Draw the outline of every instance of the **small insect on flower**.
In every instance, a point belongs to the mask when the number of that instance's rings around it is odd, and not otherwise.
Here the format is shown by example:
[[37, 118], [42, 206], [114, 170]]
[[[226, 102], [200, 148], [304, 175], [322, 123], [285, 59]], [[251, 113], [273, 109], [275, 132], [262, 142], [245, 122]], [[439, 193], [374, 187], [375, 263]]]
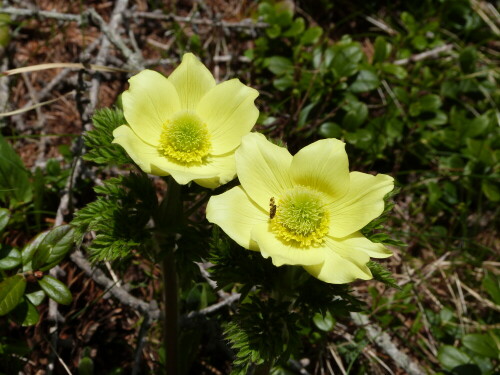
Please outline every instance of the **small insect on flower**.
[[277, 207], [275, 203], [275, 198], [271, 196], [269, 205], [270, 207], [270, 219], [273, 219], [275, 217], [276, 213]]

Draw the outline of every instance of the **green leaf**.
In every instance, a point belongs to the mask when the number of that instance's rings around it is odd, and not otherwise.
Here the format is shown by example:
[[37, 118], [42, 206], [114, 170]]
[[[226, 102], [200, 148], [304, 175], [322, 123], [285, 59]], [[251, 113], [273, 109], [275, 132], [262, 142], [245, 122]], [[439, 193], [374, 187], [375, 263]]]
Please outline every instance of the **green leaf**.
[[309, 117], [309, 115], [311, 111], [316, 105], [318, 103], [314, 102], [312, 103], [311, 103], [306, 106], [300, 111], [298, 120], [297, 124], [297, 128], [301, 128], [306, 124]]
[[471, 121], [463, 124], [463, 128], [465, 128], [464, 136], [471, 137], [476, 137], [482, 135], [488, 128], [490, 123], [490, 119], [487, 113], [482, 115], [475, 118]]
[[401, 21], [405, 27], [410, 33], [410, 34], [414, 33], [418, 31], [418, 26], [413, 16], [409, 13], [405, 11], [400, 14]]
[[[35, 269], [39, 269], [43, 271], [47, 270], [58, 264], [72, 247], [74, 243], [74, 228], [68, 224], [51, 229], [41, 242], [38, 250], [35, 254], [33, 261], [33, 265]], [[36, 254], [48, 252], [48, 255], [43, 262], [39, 263], [44, 267], [37, 268]]]
[[468, 334], [463, 337], [462, 341], [464, 346], [473, 352], [485, 357], [494, 358], [498, 358], [499, 354], [499, 350], [495, 342], [492, 337], [488, 334]]
[[287, 75], [282, 76], [273, 80], [273, 85], [276, 89], [280, 91], [284, 91], [293, 86], [295, 81], [294, 80], [292, 76], [287, 74]]
[[21, 264], [21, 254], [17, 249], [13, 248], [3, 247], [4, 248], [0, 248], [0, 270], [7, 270], [12, 269], [16, 267], [20, 264]]
[[26, 267], [22, 269], [25, 271], [32, 270], [31, 263], [33, 257], [38, 248], [39, 245], [44, 238], [48, 233], [49, 232], [42, 232], [33, 239], [29, 244], [25, 246], [21, 253], [22, 259], [22, 263]]
[[301, 36], [300, 42], [305, 45], [311, 44], [315, 44], [319, 39], [322, 35], [323, 31], [321, 27], [312, 27], [308, 29], [307, 29], [305, 33]]
[[376, 88], [380, 85], [380, 81], [378, 77], [375, 73], [370, 70], [363, 69], [365, 70], [360, 70], [355, 80], [348, 89], [352, 92], [357, 93], [365, 92], [372, 90]]
[[425, 125], [434, 126], [443, 125], [447, 123], [448, 122], [448, 118], [447, 114], [443, 111], [439, 110], [429, 115], [429, 112], [426, 112], [425, 115], [421, 116], [419, 119], [420, 124]]
[[385, 64], [382, 64], [381, 68], [384, 73], [387, 73], [393, 75], [397, 78], [400, 79], [404, 79], [406, 78], [408, 74], [406, 69], [402, 66], [392, 64], [388, 63], [383, 63]]
[[470, 357], [462, 351], [450, 345], [445, 345], [439, 348], [438, 354], [438, 358], [441, 364], [445, 369], [450, 370], [458, 366], [470, 363], [471, 361]]
[[280, 56], [274, 56], [266, 59], [266, 63], [269, 70], [276, 75], [283, 75], [287, 73], [293, 73], [294, 67], [291, 61], [288, 59], [284, 57]]
[[313, 321], [316, 327], [322, 331], [328, 332], [332, 331], [335, 325], [335, 319], [334, 319], [329, 311], [327, 311], [325, 315], [324, 315], [320, 313], [316, 313], [313, 317]]
[[289, 29], [283, 33], [284, 38], [285, 37], [292, 37], [297, 36], [303, 33], [305, 29], [305, 24], [304, 19], [299, 17], [300, 18], [296, 18]]
[[412, 44], [415, 48], [416, 49], [420, 51], [421, 51], [428, 47], [426, 46], [428, 45], [427, 40], [424, 36], [420, 35], [418, 35], [413, 38], [412, 38], [411, 42]]
[[398, 285], [391, 272], [381, 264], [374, 261], [370, 261], [366, 264], [372, 273], [374, 279], [380, 281], [389, 286], [398, 289], [402, 288]]
[[94, 373], [94, 365], [93, 361], [90, 357], [86, 356], [80, 360], [80, 361], [78, 365], [78, 374], [81, 375], [93, 375]]
[[342, 120], [342, 124], [343, 128], [353, 132], [357, 128], [364, 123], [368, 116], [368, 108], [366, 104], [356, 100], [354, 101], [350, 101], [342, 107], [347, 112]]
[[44, 291], [42, 290], [37, 290], [30, 293], [25, 294], [25, 296], [34, 306], [38, 306], [42, 303], [45, 298], [46, 295]]
[[485, 179], [483, 179], [481, 185], [482, 190], [483, 192], [490, 201], [495, 202], [499, 202], [500, 200], [500, 185], [492, 181]]
[[391, 51], [392, 47], [383, 37], [379, 36], [377, 36], [374, 43], [374, 52], [373, 61], [374, 65], [376, 63], [385, 61], [389, 55]]
[[477, 50], [473, 47], [472, 46], [466, 48], [462, 50], [459, 56], [459, 62], [461, 70], [466, 74], [469, 74], [475, 72], [476, 68], [477, 56]]
[[483, 279], [482, 284], [483, 289], [487, 292], [495, 304], [500, 305], [500, 276], [495, 275], [491, 272], [486, 272], [486, 273]]
[[441, 98], [437, 95], [433, 94], [429, 94], [424, 96], [419, 99], [420, 106], [422, 112], [433, 112], [440, 108], [442, 104]]
[[9, 317], [15, 322], [20, 325], [25, 326], [30, 326], [36, 324], [39, 320], [40, 316], [35, 306], [27, 299], [23, 298], [21, 302], [17, 306], [15, 309], [10, 312]]
[[22, 275], [15, 275], [3, 280], [0, 284], [0, 316], [5, 315], [16, 307], [22, 299], [27, 283], [25, 279]]
[[103, 108], [95, 112], [92, 119], [94, 125], [94, 129], [84, 134], [84, 142], [88, 151], [83, 157], [85, 160], [94, 162], [100, 164], [110, 164], [114, 165], [121, 164], [128, 164], [132, 162], [122, 147], [112, 142], [114, 138], [112, 132], [118, 127], [127, 123], [124, 117], [123, 112], [119, 109], [115, 109]]
[[363, 53], [359, 44], [357, 43], [349, 43], [345, 44], [339, 44], [335, 45], [332, 49], [333, 54], [330, 66], [334, 73], [337, 78], [346, 77], [352, 76], [358, 72], [358, 62], [363, 58]]
[[49, 298], [53, 299], [55, 301], [60, 304], [67, 305], [72, 302], [72, 297], [71, 293], [65, 284], [58, 280], [46, 274], [42, 279], [38, 280], [40, 286]]
[[4, 208], [0, 208], [0, 233], [5, 229], [9, 221], [10, 217], [10, 212], [8, 209]]
[[272, 24], [271, 26], [266, 28], [265, 30], [270, 39], [274, 39], [278, 37], [281, 33], [281, 28], [280, 26], [276, 24]]
[[345, 137], [348, 142], [354, 145], [359, 148], [367, 148], [372, 142], [373, 138], [373, 134], [367, 129], [358, 129], [354, 132], [349, 132], [345, 133]]
[[342, 134], [342, 128], [337, 124], [333, 122], [324, 122], [319, 128], [319, 129], [318, 133], [322, 136], [326, 138], [340, 138]]
[[29, 179], [29, 172], [23, 164], [20, 158], [14, 150], [0, 133], [0, 200], [12, 207], [20, 203], [30, 202], [32, 198], [32, 188]]

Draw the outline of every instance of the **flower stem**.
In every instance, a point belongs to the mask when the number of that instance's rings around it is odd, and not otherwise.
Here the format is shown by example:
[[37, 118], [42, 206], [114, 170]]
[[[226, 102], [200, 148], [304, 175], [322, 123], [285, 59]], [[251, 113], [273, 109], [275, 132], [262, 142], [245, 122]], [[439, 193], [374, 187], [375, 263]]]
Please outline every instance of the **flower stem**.
[[164, 342], [166, 357], [166, 362], [165, 366], [167, 375], [178, 375], [178, 292], [177, 277], [174, 253], [173, 248], [168, 250], [162, 262], [163, 286], [163, 293], [165, 308], [164, 333]]
[[156, 233], [155, 238], [159, 247], [159, 253], [161, 259], [163, 286], [163, 297], [165, 309], [165, 316], [163, 334], [163, 339], [166, 357], [165, 371], [167, 375], [177, 375], [179, 372], [178, 343], [179, 345], [178, 332], [178, 277], [176, 269], [175, 254], [174, 252], [176, 247], [175, 241], [176, 235], [181, 229], [184, 222], [183, 217], [183, 208], [181, 196], [181, 188], [170, 175], [167, 179], [167, 193], [159, 207], [154, 219], [156, 226]]

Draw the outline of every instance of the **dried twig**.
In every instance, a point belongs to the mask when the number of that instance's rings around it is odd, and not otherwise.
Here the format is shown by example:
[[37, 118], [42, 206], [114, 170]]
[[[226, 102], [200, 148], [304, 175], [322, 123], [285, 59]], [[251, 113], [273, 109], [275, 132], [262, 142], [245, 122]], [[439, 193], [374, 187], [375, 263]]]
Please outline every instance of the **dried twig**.
[[133, 296], [122, 287], [119, 286], [105, 275], [104, 272], [97, 268], [92, 267], [80, 250], [75, 250], [70, 256], [71, 260], [90, 277], [107, 291], [103, 298], [107, 298], [111, 295], [123, 304], [123, 305], [128, 306], [144, 314], [148, 315], [154, 321], [158, 320], [160, 316], [160, 311], [157, 304], [154, 300], [149, 303]]
[[415, 62], [430, 58], [436, 58], [442, 53], [451, 51], [453, 48], [453, 44], [445, 44], [447, 45], [440, 46], [428, 51], [413, 55], [408, 58], [397, 60], [392, 63], [398, 65], [405, 65], [411, 62]]
[[219, 310], [224, 307], [232, 304], [237, 301], [240, 297], [240, 293], [234, 293], [229, 295], [224, 299], [217, 303], [209, 306], [201, 310], [197, 311], [193, 311], [187, 314], [183, 315], [180, 319], [180, 325], [187, 325], [190, 320], [198, 319], [205, 316], [213, 313]]
[[80, 15], [74, 14], [67, 14], [51, 11], [46, 11], [35, 9], [22, 9], [10, 7], [0, 9], [0, 13], [5, 13], [15, 16], [32, 17], [47, 18], [69, 22], [75, 22], [80, 25], [88, 23], [89, 19], [96, 23], [109, 40], [112, 43], [120, 50], [127, 60], [129, 65], [134, 68], [139, 69], [143, 66], [142, 57], [136, 54], [124, 43], [122, 38], [116, 32], [118, 25], [128, 4], [128, 1], [117, 1], [115, 8], [121, 10], [115, 13], [108, 25], [100, 15], [96, 11], [93, 7], [83, 11]]
[[355, 324], [365, 329], [369, 338], [373, 341], [393, 359], [396, 364], [410, 375], [424, 375], [426, 372], [417, 363], [412, 361], [408, 355], [400, 351], [392, 341], [389, 335], [383, 331], [379, 326], [369, 321], [368, 317], [359, 313], [351, 312], [350, 316], [353, 320]]
[[248, 28], [252, 29], [259, 28], [266, 28], [270, 25], [264, 22], [255, 22], [249, 18], [238, 22], [233, 22], [216, 19], [196, 19], [192, 17], [184, 17], [171, 14], [166, 14], [156, 11], [154, 12], [127, 12], [127, 17], [132, 18], [143, 18], [167, 21], [174, 21], [180, 23], [188, 23], [196, 25], [202, 25], [215, 27], [234, 28]]
[[86, 21], [84, 17], [84, 11], [82, 15], [72, 14], [66, 14], [58, 12], [51, 11], [47, 11], [36, 9], [23, 9], [12, 7], [6, 7], [1, 9], [0, 8], [0, 13], [8, 14], [14, 16], [30, 17], [54, 19], [59, 21], [72, 22], [76, 22], [80, 24]]
[[393, 36], [398, 34], [399, 33], [382, 21], [374, 18], [370, 16], [365, 16], [365, 20], [369, 22], [387, 33], [392, 36]]
[[467, 291], [470, 295], [483, 304], [492, 309], [498, 312], [500, 312], [500, 306], [485, 298], [484, 298], [471, 288], [462, 282], [461, 280], [457, 279], [460, 286]]

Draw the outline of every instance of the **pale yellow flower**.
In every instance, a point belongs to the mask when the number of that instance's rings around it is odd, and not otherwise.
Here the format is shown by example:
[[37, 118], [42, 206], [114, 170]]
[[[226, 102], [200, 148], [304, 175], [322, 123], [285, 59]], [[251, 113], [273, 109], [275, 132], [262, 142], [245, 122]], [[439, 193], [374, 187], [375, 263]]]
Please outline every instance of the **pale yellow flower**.
[[233, 79], [217, 84], [209, 70], [190, 52], [183, 56], [182, 62], [168, 78], [153, 70], [144, 70], [129, 79], [130, 87], [122, 95], [123, 111], [129, 125], [123, 125], [114, 130], [114, 143], [120, 144], [137, 165], [146, 173], [162, 176], [171, 175], [180, 184], [186, 184], [191, 181], [207, 187], [214, 188], [235, 178], [234, 152], [240, 144], [242, 136], [250, 132], [256, 121], [259, 113], [254, 102], [259, 93], [254, 89], [246, 86], [237, 79]]
[[221, 227], [232, 239], [245, 248], [258, 251], [266, 258], [271, 257], [274, 265], [301, 265], [313, 276], [325, 282], [338, 284], [350, 282], [357, 278], [367, 280], [373, 277], [367, 265], [370, 257], [379, 258], [390, 257], [391, 253], [383, 244], [371, 242], [358, 231], [381, 214], [384, 208], [384, 195], [391, 191], [394, 185], [393, 178], [383, 174], [373, 175], [348, 171], [348, 161], [344, 143], [335, 139], [320, 140], [305, 147], [293, 156], [284, 148], [271, 144], [262, 134], [252, 133], [243, 137], [241, 146], [236, 152], [236, 169], [241, 184], [220, 195], [211, 197], [207, 207], [207, 219]]

